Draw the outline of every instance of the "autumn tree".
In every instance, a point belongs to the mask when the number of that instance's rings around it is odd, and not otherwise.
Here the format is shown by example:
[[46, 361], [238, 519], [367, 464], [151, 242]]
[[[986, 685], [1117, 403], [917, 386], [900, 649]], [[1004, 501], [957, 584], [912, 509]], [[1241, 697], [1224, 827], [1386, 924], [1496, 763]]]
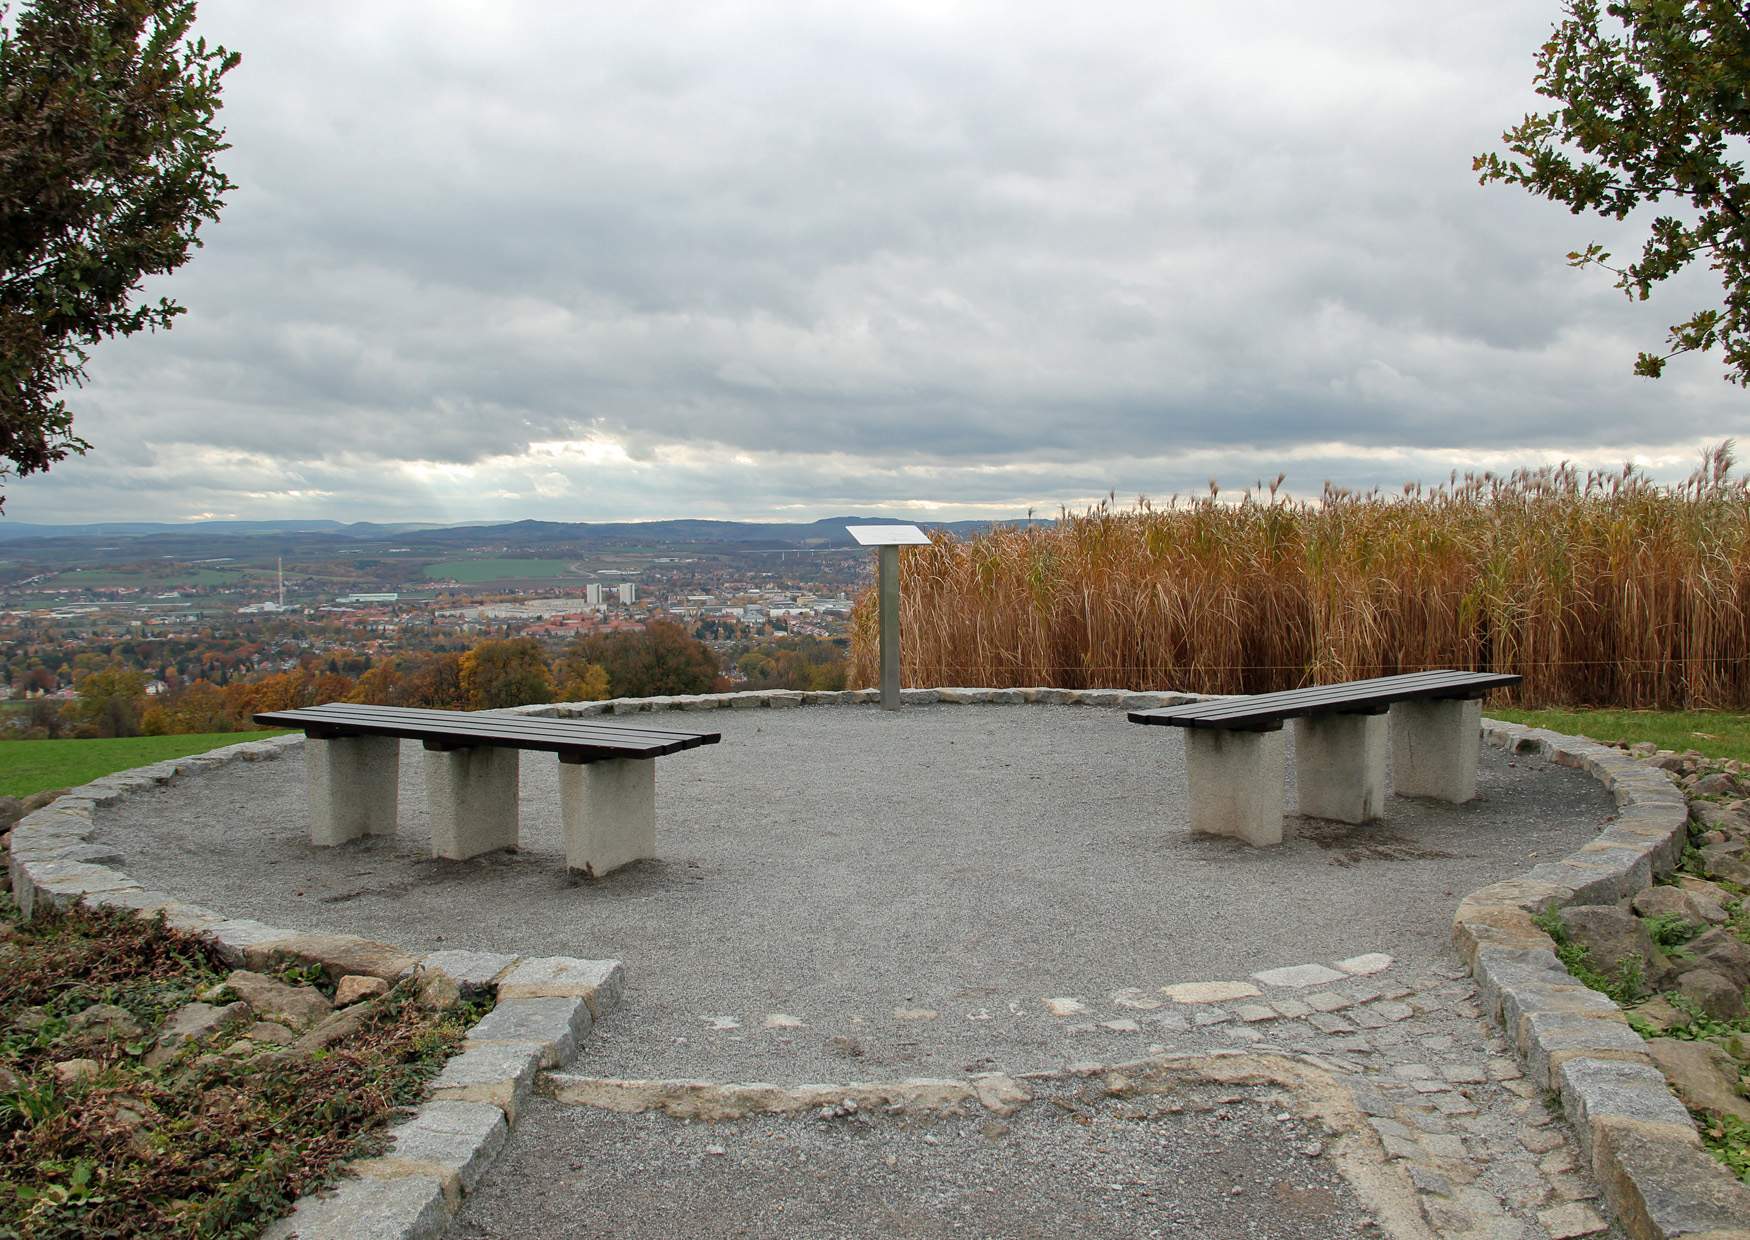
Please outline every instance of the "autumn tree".
[[1566, 256], [1573, 267], [1600, 267], [1616, 275], [1615, 286], [1633, 300], [1648, 300], [1653, 286], [1703, 259], [1722, 284], [1721, 305], [1701, 308], [1668, 329], [1665, 352], [1638, 354], [1634, 373], [1657, 379], [1671, 356], [1720, 347], [1730, 381], [1750, 385], [1750, 190], [1744, 185], [1742, 152], [1750, 127], [1750, 20], [1737, 0], [1608, 0], [1565, 0], [1565, 16], [1536, 56], [1535, 90], [1561, 106], [1529, 115], [1502, 135], [1510, 154], [1482, 154], [1473, 161], [1482, 183], [1505, 182], [1566, 205], [1574, 215], [1591, 213], [1620, 222], [1646, 204], [1663, 208], [1649, 225], [1638, 259], [1618, 265], [1601, 243], [1593, 242]]
[[191, 34], [197, 6], [190, 0], [31, 0], [12, 21], [9, 8], [0, 2], [0, 477], [30, 475], [90, 446], [72, 432], [73, 415], [60, 393], [82, 384], [89, 347], [104, 339], [168, 327], [184, 308], [166, 298], [135, 304], [145, 278], [174, 271], [187, 260], [203, 223], [216, 220], [231, 183], [215, 161], [226, 145], [216, 122], [223, 76], [238, 64], [237, 55]]
[[76, 684], [77, 695], [69, 710], [80, 734], [97, 737], [125, 737], [137, 735], [145, 703], [145, 677], [143, 673], [118, 665], [85, 673]]
[[571, 702], [604, 700], [611, 695], [611, 683], [607, 670], [598, 664], [568, 654], [561, 658], [556, 669], [558, 685], [557, 700]]
[[494, 709], [552, 700], [552, 685], [549, 671], [539, 643], [530, 638], [482, 641], [460, 657], [459, 674], [462, 696], [468, 709]]
[[613, 695], [625, 697], [704, 693], [712, 690], [719, 674], [717, 659], [709, 648], [689, 635], [679, 624], [664, 620], [652, 620], [643, 631], [580, 635], [568, 646], [565, 657], [605, 668]]

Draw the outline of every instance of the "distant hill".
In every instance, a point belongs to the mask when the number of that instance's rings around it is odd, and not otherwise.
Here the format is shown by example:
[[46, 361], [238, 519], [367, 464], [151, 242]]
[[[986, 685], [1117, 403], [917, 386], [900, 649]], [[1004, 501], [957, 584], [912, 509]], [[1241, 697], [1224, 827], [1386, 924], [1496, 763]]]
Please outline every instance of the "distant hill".
[[0, 542], [47, 538], [133, 537], [168, 534], [264, 534], [310, 532], [348, 533], [362, 530], [382, 533], [386, 536], [405, 530], [432, 528], [433, 522], [390, 526], [370, 523], [349, 524], [331, 520], [280, 520], [246, 521], [224, 520], [177, 522], [108, 522], [73, 524], [35, 524], [0, 520]]
[[[446, 547], [499, 541], [520, 546], [633, 541], [662, 545], [731, 544], [754, 546], [854, 546], [844, 527], [849, 524], [914, 524], [891, 517], [842, 516], [805, 523], [776, 523], [691, 519], [638, 522], [558, 522], [529, 520], [501, 523], [442, 525], [431, 523], [347, 523], [329, 520], [146, 522], [112, 522], [50, 525], [0, 521], [0, 543], [40, 540], [143, 539], [155, 542], [216, 537], [295, 536], [301, 543], [311, 538], [359, 543], [391, 541], [410, 546]], [[960, 535], [980, 532], [995, 524], [1016, 524], [1020, 522], [961, 521], [957, 522], [914, 522], [928, 529], [945, 529]]]

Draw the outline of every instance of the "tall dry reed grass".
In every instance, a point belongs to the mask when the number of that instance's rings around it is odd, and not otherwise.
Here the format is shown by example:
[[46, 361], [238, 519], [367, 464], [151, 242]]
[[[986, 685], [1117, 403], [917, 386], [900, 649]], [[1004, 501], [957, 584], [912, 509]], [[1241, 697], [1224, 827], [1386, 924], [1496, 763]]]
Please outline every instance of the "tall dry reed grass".
[[[1526, 678], [1513, 698], [1525, 704], [1750, 708], [1750, 486], [1731, 477], [1732, 448], [1714, 448], [1687, 483], [1662, 487], [1631, 468], [1613, 476], [1565, 467], [1458, 478], [1428, 491], [1412, 483], [1398, 496], [1330, 488], [1314, 502], [1281, 499], [1276, 482], [1231, 500], [1218, 494], [1121, 511], [1108, 502], [1050, 525], [1002, 527], [966, 541], [938, 533], [929, 546], [902, 549], [902, 673], [907, 685], [1111, 687], [1249, 693], [1437, 667], [1515, 672]], [[876, 616], [872, 589], [859, 600], [852, 621], [853, 684], [876, 683]]]

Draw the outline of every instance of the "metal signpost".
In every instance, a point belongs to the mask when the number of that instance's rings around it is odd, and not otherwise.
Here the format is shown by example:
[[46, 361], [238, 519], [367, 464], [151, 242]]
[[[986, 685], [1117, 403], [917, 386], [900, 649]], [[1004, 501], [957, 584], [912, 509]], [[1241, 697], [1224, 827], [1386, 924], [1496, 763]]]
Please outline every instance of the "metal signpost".
[[915, 525], [876, 525], [872, 526], [847, 526], [847, 531], [859, 544], [878, 548], [878, 597], [879, 609], [881, 709], [897, 710], [900, 706], [899, 549], [901, 545], [925, 545], [930, 541], [927, 535]]

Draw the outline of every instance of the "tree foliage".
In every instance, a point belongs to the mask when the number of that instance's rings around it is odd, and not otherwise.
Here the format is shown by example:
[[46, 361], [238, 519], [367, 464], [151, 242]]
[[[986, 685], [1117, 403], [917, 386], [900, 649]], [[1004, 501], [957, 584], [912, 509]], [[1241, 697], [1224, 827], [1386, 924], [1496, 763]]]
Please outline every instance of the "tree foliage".
[[1638, 259], [1618, 267], [1599, 242], [1566, 256], [1573, 267], [1599, 266], [1616, 274], [1616, 286], [1632, 299], [1646, 301], [1654, 286], [1701, 258], [1716, 272], [1723, 287], [1722, 305], [1700, 309], [1668, 330], [1666, 353], [1640, 352], [1633, 370], [1643, 376], [1658, 378], [1672, 355], [1721, 348], [1729, 381], [1750, 385], [1750, 190], [1743, 185], [1742, 142], [1750, 130], [1750, 20], [1737, 0], [1608, 0], [1565, 0], [1565, 17], [1536, 55], [1535, 90], [1562, 105], [1550, 112], [1530, 114], [1502, 135], [1511, 154], [1479, 154], [1473, 164], [1483, 184], [1500, 181], [1568, 205], [1571, 211], [1623, 221], [1641, 205], [1675, 203], [1654, 219]]
[[138, 735], [145, 702], [146, 679], [143, 673], [117, 665], [86, 673], [77, 683], [77, 695], [69, 712], [80, 735], [96, 737], [125, 737]]
[[184, 308], [166, 298], [134, 304], [144, 278], [174, 271], [187, 260], [203, 222], [216, 220], [231, 183], [214, 161], [227, 146], [215, 121], [223, 78], [240, 57], [190, 34], [197, 6], [190, 0], [42, 0], [24, 5], [14, 22], [0, 3], [0, 460], [0, 477], [30, 475], [90, 446], [72, 431], [73, 416], [59, 393], [84, 381], [87, 347], [103, 339], [169, 326]]
[[713, 652], [672, 621], [652, 620], [643, 632], [621, 632], [580, 636], [567, 648], [566, 658], [572, 665], [593, 664], [606, 670], [613, 695], [632, 697], [703, 693], [712, 691], [720, 672]]
[[540, 645], [532, 638], [483, 641], [461, 656], [459, 668], [460, 686], [467, 710], [496, 709], [552, 700], [552, 685], [549, 670]]

